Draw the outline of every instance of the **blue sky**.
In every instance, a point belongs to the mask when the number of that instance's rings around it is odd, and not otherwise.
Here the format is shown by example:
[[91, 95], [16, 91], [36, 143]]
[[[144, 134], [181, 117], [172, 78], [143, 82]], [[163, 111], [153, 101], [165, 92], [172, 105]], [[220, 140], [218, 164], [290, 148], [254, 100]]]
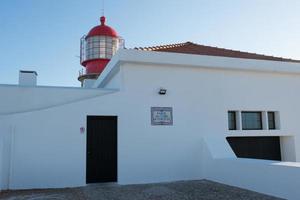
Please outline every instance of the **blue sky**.
[[[115, 28], [126, 41], [126, 47], [147, 46], [166, 44], [190, 41], [201, 44], [291, 58], [300, 59], [300, 1], [295, 0], [169, 0], [105, 0], [105, 14], [107, 18], [107, 24]], [[79, 43], [81, 36], [85, 34], [94, 26], [98, 24], [101, 14], [102, 0], [2, 0], [0, 4], [0, 59], [0, 83], [16, 84], [18, 80], [18, 71], [22, 69], [35, 70], [39, 73], [38, 85], [49, 85], [80, 86], [77, 80], [78, 72], [81, 68], [78, 57], [79, 53]]]

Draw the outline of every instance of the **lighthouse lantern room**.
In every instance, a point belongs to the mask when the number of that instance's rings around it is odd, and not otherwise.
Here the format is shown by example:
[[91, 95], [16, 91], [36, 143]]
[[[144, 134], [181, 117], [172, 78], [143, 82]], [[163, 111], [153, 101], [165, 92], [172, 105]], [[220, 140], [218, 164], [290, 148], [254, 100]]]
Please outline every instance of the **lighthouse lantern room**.
[[85, 35], [81, 38], [80, 51], [80, 63], [86, 69], [80, 71], [78, 79], [81, 83], [82, 87], [87, 80], [93, 80], [97, 79], [106, 66], [109, 61], [119, 48], [124, 48], [124, 40], [118, 36], [117, 32], [112, 28], [106, 25], [105, 22], [106, 19], [103, 15], [100, 19], [101, 24], [91, 29], [87, 35]]

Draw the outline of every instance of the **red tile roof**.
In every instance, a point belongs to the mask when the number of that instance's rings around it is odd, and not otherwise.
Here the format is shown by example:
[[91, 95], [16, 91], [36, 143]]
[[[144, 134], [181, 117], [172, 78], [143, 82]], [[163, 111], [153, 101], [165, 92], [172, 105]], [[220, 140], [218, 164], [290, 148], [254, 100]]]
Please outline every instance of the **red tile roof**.
[[245, 52], [228, 49], [221, 48], [202, 45], [197, 44], [190, 42], [187, 42], [183, 43], [179, 43], [175, 44], [158, 46], [148, 47], [142, 47], [136, 48], [134, 49], [141, 50], [150, 51], [171, 52], [176, 53], [195, 54], [199, 55], [218, 56], [226, 57], [239, 58], [249, 59], [268, 60], [274, 61], [291, 62], [295, 62], [300, 63], [300, 60], [296, 60], [278, 57], [264, 55], [260, 54]]

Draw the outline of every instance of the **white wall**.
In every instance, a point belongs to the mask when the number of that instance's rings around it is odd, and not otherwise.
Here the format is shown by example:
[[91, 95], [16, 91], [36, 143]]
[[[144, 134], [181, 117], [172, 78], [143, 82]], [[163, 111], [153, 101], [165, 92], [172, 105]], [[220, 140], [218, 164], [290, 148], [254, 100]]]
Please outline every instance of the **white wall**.
[[5, 190], [9, 188], [10, 170], [11, 169], [10, 166], [11, 162], [10, 158], [11, 152], [11, 142], [12, 136], [11, 131], [12, 133], [12, 127], [5, 125], [2, 122], [0, 118], [0, 190]]
[[[203, 153], [206, 161], [203, 167], [203, 173], [205, 174], [205, 178], [211, 180], [226, 184], [251, 190], [291, 200], [295, 200], [299, 199], [300, 191], [299, 192], [300, 176], [300, 163], [290, 162], [284, 162], [250, 159], [235, 158], [234, 156], [221, 156], [217, 153], [212, 144], [221, 139], [219, 138], [204, 138], [203, 145], [204, 143], [204, 151]], [[223, 149], [230, 148], [228, 144], [224, 143], [228, 146]]]
[[28, 86], [10, 85], [0, 85], [1, 97], [0, 111], [0, 115], [7, 115], [17, 113], [28, 112], [36, 110], [48, 108], [70, 103], [80, 101], [114, 92], [116, 90], [100, 89], [83, 88], [67, 87], [60, 87], [38, 86], [32, 87]]
[[[174, 112], [174, 120], [178, 130], [184, 130], [184, 126], [200, 134], [214, 134], [226, 136], [241, 136], [245, 135], [260, 136], [294, 136], [295, 143], [299, 142], [298, 132], [299, 128], [297, 115], [300, 111], [300, 107], [297, 106], [300, 99], [300, 95], [294, 92], [300, 85], [300, 77], [297, 75], [293, 75], [273, 73], [265, 73], [238, 71], [202, 69], [190, 67], [163, 66], [128, 64], [124, 68], [124, 74], [126, 95], [143, 102], [144, 109], [154, 106], [173, 106]], [[233, 110], [280, 111], [281, 126], [280, 130], [239, 131], [228, 131], [227, 110]], [[161, 87], [168, 89], [166, 97], [157, 95], [157, 91]], [[290, 148], [282, 151], [294, 151], [292, 145], [284, 145], [283, 148]], [[297, 153], [300, 150], [299, 145], [295, 147]], [[295, 158], [299, 161], [299, 152]]]
[[[86, 115], [118, 115], [118, 183], [122, 184], [201, 179], [205, 177], [202, 168], [206, 160], [205, 155], [201, 153], [203, 149], [202, 138], [206, 136], [219, 136], [223, 140], [217, 145], [212, 145], [221, 153], [232, 156], [232, 152], [219, 146], [227, 144], [224, 137], [234, 135], [273, 135], [295, 137], [295, 144], [300, 143], [298, 135], [299, 126], [298, 119], [300, 95], [296, 92], [300, 85], [300, 80], [298, 75], [276, 73], [237, 71], [196, 68], [187, 66], [181, 66], [123, 63], [120, 68], [120, 74], [112, 78], [113, 82], [105, 87], [114, 88], [121, 84], [119, 92], [108, 94], [70, 103], [18, 114], [6, 116], [2, 123], [15, 126], [14, 137], [13, 160], [10, 185], [11, 189], [62, 187], [80, 186], [85, 184], [86, 160], [86, 134], [80, 134], [80, 127], [86, 127]], [[258, 131], [228, 131], [227, 118], [227, 110], [265, 110], [280, 111], [281, 129], [273, 131], [266, 130]], [[150, 111], [151, 106], [162, 106], [173, 107], [174, 126], [151, 126]], [[167, 95], [158, 95], [158, 90], [161, 86], [167, 89]], [[295, 159], [300, 160], [299, 145], [295, 147]], [[283, 144], [285, 152], [294, 151], [288, 146]], [[2, 90], [0, 86], [0, 95]]]
[[110, 79], [108, 83], [106, 84], [104, 88], [107, 89], [118, 89], [118, 90], [123, 88], [123, 74], [120, 70], [119, 73], [114, 74]]
[[5, 119], [4, 123], [13, 123], [15, 127], [14, 136], [13, 155], [13, 166], [11, 174], [10, 189], [48, 188], [59, 187], [73, 187], [85, 185], [86, 159], [86, 134], [80, 134], [80, 127], [86, 127], [86, 115], [114, 115], [119, 108], [116, 105], [114, 109], [109, 105], [114, 104], [119, 104], [111, 100], [111, 97], [103, 97], [103, 100], [98, 98], [93, 98], [83, 102], [79, 102], [21, 114], [17, 114], [9, 116]]
[[[293, 136], [284, 136], [280, 138], [281, 153], [282, 161], [296, 161], [296, 150], [295, 145], [296, 147], [295, 141], [295, 137]], [[299, 160], [298, 161], [299, 163]]]

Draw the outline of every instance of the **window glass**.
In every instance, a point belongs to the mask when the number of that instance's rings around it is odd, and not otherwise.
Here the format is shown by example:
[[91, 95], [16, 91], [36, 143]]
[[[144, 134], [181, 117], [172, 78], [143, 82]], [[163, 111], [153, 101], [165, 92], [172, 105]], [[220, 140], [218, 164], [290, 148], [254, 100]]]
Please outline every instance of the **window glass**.
[[100, 47], [104, 47], [105, 49], [106, 43], [106, 42], [102, 40], [101, 42], [100, 40]]
[[275, 112], [268, 112], [268, 121], [269, 129], [275, 129], [276, 128], [275, 123]]
[[104, 52], [100, 52], [100, 58], [106, 58], [106, 56]]
[[85, 60], [88, 59], [98, 59], [96, 58], [105, 59], [110, 59], [115, 53], [118, 47], [119, 40], [116, 38], [109, 37], [105, 36], [95, 36], [87, 38], [86, 39], [84, 44], [83, 42], [81, 53], [81, 59]]
[[113, 39], [114, 38], [108, 37], [106, 37], [106, 42], [111, 44]]
[[261, 112], [242, 112], [242, 129], [245, 130], [261, 130], [262, 128], [262, 116]]
[[236, 112], [234, 111], [228, 111], [228, 124], [229, 130], [236, 130]]

